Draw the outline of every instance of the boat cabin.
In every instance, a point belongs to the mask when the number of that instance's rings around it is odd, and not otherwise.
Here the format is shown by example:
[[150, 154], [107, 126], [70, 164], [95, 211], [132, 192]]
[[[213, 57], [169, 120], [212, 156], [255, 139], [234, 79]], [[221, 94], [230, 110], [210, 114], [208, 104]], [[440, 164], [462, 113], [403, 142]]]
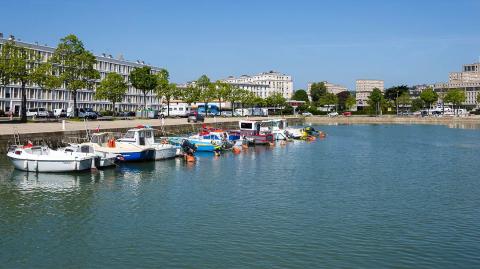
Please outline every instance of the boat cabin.
[[119, 138], [118, 142], [123, 142], [130, 143], [141, 146], [150, 145], [154, 144], [154, 129], [149, 127], [138, 127], [140, 128], [136, 128], [128, 130], [126, 134], [120, 139]]

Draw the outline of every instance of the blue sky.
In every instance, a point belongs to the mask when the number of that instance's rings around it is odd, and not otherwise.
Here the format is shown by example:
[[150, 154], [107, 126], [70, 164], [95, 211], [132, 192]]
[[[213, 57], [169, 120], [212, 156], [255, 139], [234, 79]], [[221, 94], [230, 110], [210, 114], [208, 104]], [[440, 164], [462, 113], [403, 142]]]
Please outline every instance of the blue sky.
[[111, 0], [97, 1], [2, 1], [0, 31], [5, 35], [12, 34], [25, 41], [38, 42], [54, 46], [60, 38], [70, 33], [77, 34], [87, 47], [96, 54], [104, 52], [116, 56], [120, 54], [131, 60], [141, 59], [148, 63], [169, 69], [173, 82], [192, 81], [204, 73], [214, 80], [232, 75], [251, 74], [271, 70], [276, 70], [293, 75], [295, 89], [305, 88], [307, 82], [326, 80], [353, 88], [357, 78], [384, 79], [387, 87], [392, 85], [430, 83], [448, 80], [448, 72], [460, 70], [462, 64], [478, 61], [480, 56], [480, 1], [410, 1], [406, 0], [390, 1], [252, 1], [248, 0], [236, 1], [115, 1]]

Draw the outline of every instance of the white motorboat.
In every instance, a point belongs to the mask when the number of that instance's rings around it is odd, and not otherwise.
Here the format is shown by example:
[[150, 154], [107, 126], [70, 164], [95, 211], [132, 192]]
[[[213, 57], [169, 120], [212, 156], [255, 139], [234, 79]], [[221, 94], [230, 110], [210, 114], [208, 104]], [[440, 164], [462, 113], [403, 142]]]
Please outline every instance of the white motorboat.
[[115, 143], [121, 146], [133, 146], [139, 149], [144, 150], [149, 150], [153, 152], [150, 159], [156, 160], [160, 160], [172, 158], [177, 157], [177, 154], [179, 147], [168, 143], [168, 140], [163, 139], [161, 142], [155, 142], [154, 131], [156, 131], [152, 128], [147, 126], [139, 126], [136, 128], [128, 130], [124, 137], [120, 139]]
[[25, 171], [36, 172], [65, 172], [86, 170], [92, 168], [95, 164], [95, 156], [91, 155], [80, 154], [75, 152], [69, 152], [53, 150], [44, 146], [35, 146], [33, 147], [17, 147], [7, 153], [8, 158], [10, 159], [16, 169]]
[[121, 155], [109, 152], [103, 151], [97, 151], [92, 143], [83, 143], [81, 144], [70, 144], [69, 146], [59, 150], [67, 152], [74, 152], [84, 156], [92, 156], [97, 157], [95, 164], [96, 168], [99, 168], [113, 166], [117, 160], [117, 159], [121, 158]]
[[261, 121], [261, 124], [260, 131], [266, 133], [272, 133], [274, 137], [275, 140], [288, 140], [289, 138], [289, 134], [286, 130], [288, 124], [286, 120], [287, 119], [270, 119], [272, 120], [267, 120]]

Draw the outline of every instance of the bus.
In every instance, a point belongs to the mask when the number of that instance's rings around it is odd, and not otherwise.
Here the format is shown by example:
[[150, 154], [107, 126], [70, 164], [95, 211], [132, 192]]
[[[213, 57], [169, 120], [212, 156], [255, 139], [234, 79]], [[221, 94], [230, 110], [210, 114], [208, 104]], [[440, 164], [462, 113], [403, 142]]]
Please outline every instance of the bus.
[[[207, 110], [207, 114], [210, 116], [219, 116], [220, 114], [220, 110], [218, 106], [216, 105], [212, 105], [208, 104]], [[205, 105], [198, 105], [198, 106], [197, 110], [199, 114], [201, 114], [205, 115]]]

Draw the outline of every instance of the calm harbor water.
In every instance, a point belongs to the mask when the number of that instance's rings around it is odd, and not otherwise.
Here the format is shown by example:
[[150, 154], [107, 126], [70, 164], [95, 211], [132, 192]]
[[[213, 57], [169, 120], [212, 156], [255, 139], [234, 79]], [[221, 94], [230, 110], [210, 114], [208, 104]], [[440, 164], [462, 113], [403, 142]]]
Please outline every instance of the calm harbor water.
[[298, 141], [270, 149], [261, 147], [253, 148], [239, 155], [227, 154], [218, 158], [208, 155], [201, 155], [198, 162], [192, 165], [179, 160], [123, 165], [115, 169], [89, 173], [55, 175], [15, 172], [4, 157], [0, 157], [0, 267], [9, 268], [257, 268], [480, 268], [480, 130], [451, 129], [444, 126], [422, 125], [353, 125], [349, 126], [321, 126], [329, 135], [327, 139], [310, 143]]

